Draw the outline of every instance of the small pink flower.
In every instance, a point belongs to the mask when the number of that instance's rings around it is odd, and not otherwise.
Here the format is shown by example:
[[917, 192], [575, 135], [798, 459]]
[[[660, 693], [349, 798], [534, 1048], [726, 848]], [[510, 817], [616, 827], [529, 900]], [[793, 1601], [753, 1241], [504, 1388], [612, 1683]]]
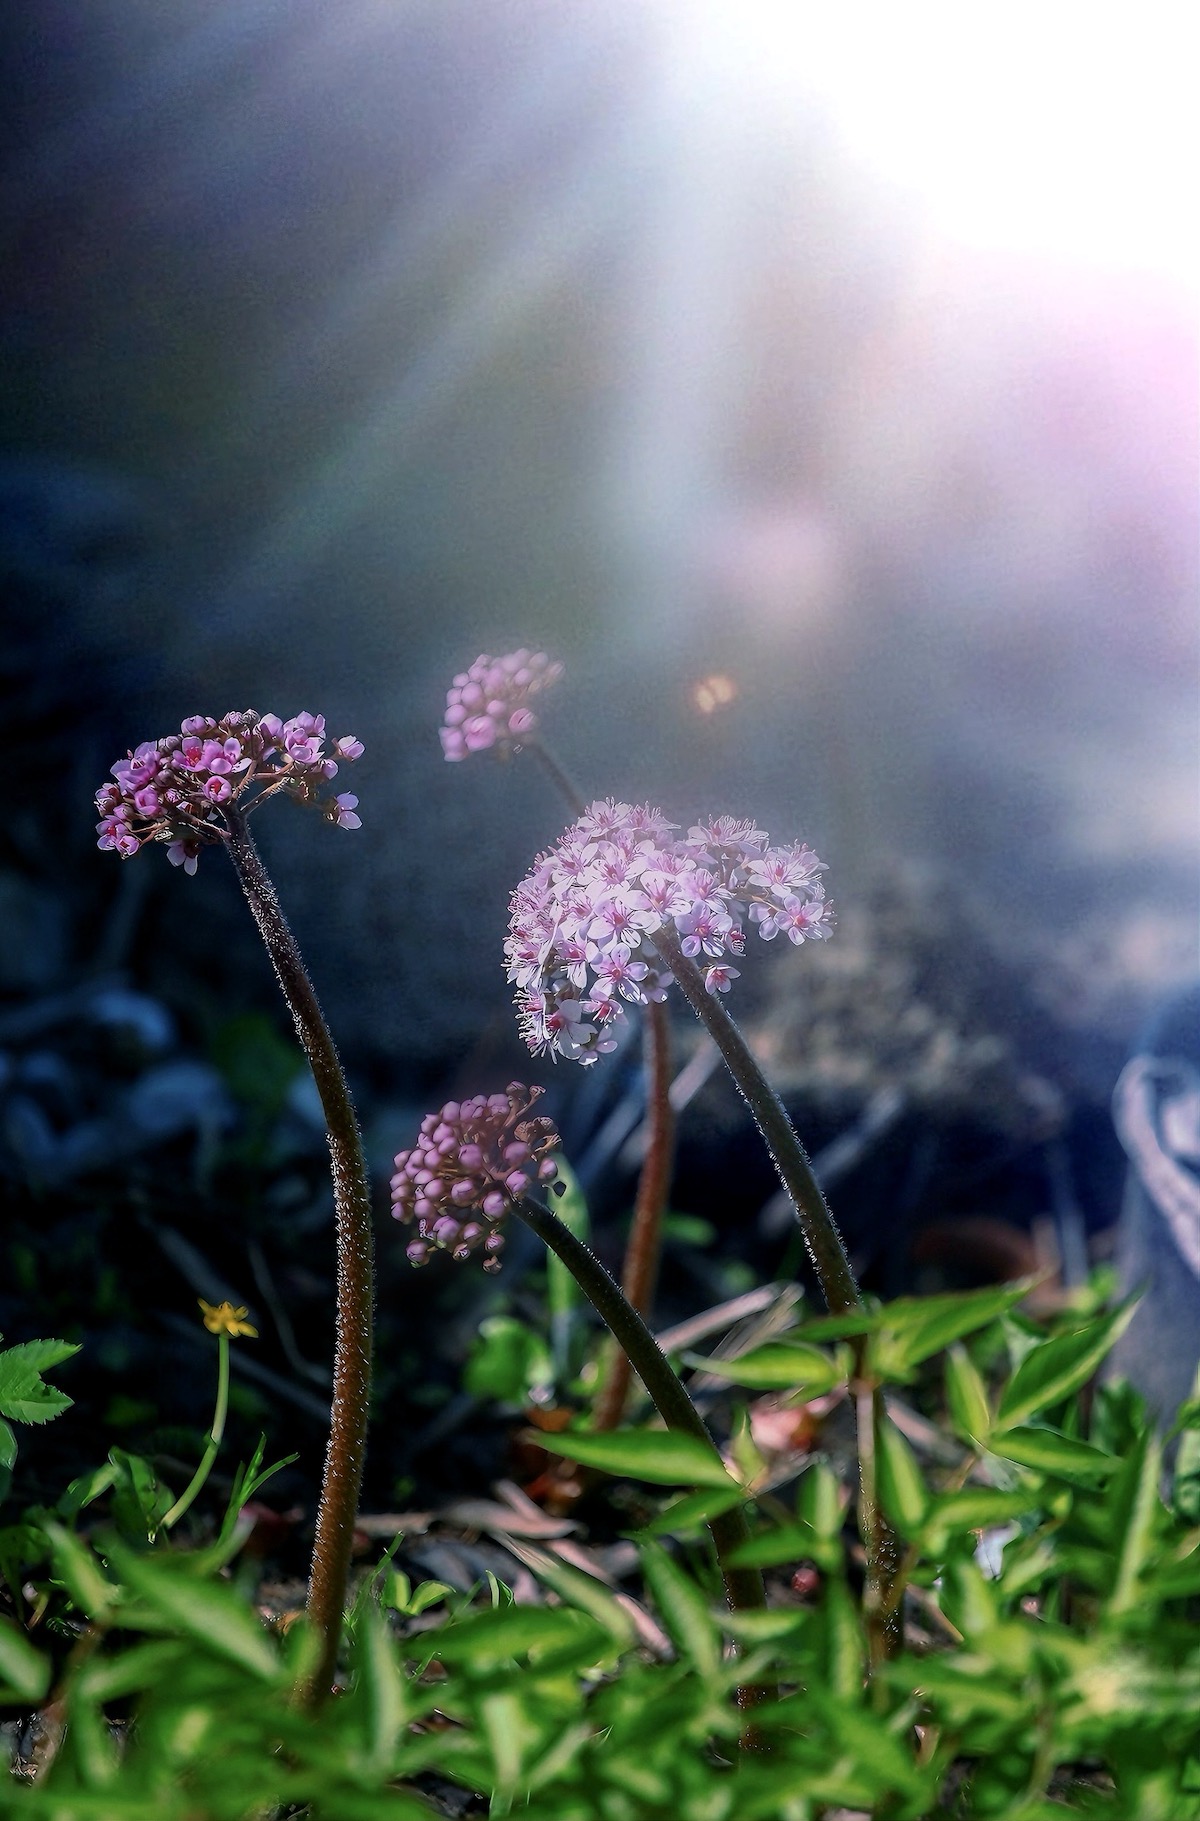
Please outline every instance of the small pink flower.
[[734, 978], [740, 977], [740, 971], [725, 964], [714, 964], [705, 971], [705, 989], [711, 995], [718, 993], [727, 993]]
[[417, 1237], [406, 1250], [413, 1265], [427, 1263], [432, 1249], [447, 1250], [461, 1262], [478, 1250], [484, 1253], [484, 1269], [494, 1272], [500, 1268], [498, 1254], [505, 1242], [497, 1224], [537, 1181], [558, 1191], [557, 1166], [549, 1154], [562, 1144], [550, 1119], [530, 1113], [542, 1090], [512, 1083], [503, 1095], [480, 1096], [461, 1102], [452, 1101], [423, 1120], [415, 1146], [396, 1155], [391, 1185], [394, 1218], [417, 1224]]
[[[233, 710], [220, 720], [195, 714], [182, 721], [180, 734], [141, 744], [111, 767], [113, 782], [104, 784], [96, 794], [98, 846], [130, 859], [149, 840], [166, 842], [171, 863], [194, 875], [200, 846], [226, 839], [228, 825], [223, 810], [234, 805], [248, 814], [262, 797], [285, 791], [300, 802], [323, 807], [330, 820], [345, 828], [360, 827], [355, 796], [328, 797], [326, 787], [339, 770], [338, 760], [324, 754], [325, 718], [305, 712], [284, 723], [278, 716]], [[334, 743], [334, 751], [348, 762], [363, 753], [362, 743], [349, 734]]]
[[593, 803], [538, 860], [512, 896], [505, 958], [509, 981], [515, 986], [521, 1032], [532, 1050], [589, 1064], [616, 1044], [612, 1029], [625, 1012], [622, 1002], [661, 1002], [674, 979], [654, 950], [657, 932], [669, 925], [687, 957], [705, 957], [705, 986], [710, 994], [724, 993], [741, 972], [727, 960], [744, 953], [747, 923], [768, 941], [783, 929], [793, 943], [826, 937], [831, 931], [831, 912], [816, 876], [825, 868], [808, 847], [770, 849], [766, 833], [750, 822], [725, 816], [693, 825], [685, 839], [658, 809], [608, 799]]
[[536, 718], [529, 706], [529, 700], [560, 677], [563, 668], [543, 653], [522, 649], [497, 659], [482, 654], [466, 671], [456, 674], [449, 690], [440, 738], [445, 759], [459, 762], [470, 754], [495, 748], [506, 753], [530, 738], [536, 727]]

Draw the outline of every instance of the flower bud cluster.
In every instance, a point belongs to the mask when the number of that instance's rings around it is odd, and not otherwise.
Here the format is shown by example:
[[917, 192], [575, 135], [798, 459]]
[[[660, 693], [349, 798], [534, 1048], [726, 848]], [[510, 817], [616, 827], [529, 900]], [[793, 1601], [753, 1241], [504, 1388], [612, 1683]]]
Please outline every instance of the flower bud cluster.
[[104, 784], [96, 795], [98, 847], [131, 859], [147, 841], [169, 842], [168, 860], [194, 875], [201, 845], [225, 838], [223, 808], [236, 805], [245, 811], [281, 789], [305, 804], [319, 804], [330, 822], [350, 830], [361, 826], [354, 794], [333, 795], [326, 788], [343, 763], [359, 758], [364, 746], [352, 736], [342, 736], [326, 754], [325, 717], [302, 713], [284, 723], [277, 715], [231, 710], [221, 721], [197, 715], [183, 720], [180, 733], [143, 743], [111, 767], [114, 782]]
[[543, 653], [522, 649], [497, 659], [482, 654], [467, 670], [455, 676], [447, 697], [447, 704], [440, 736], [445, 758], [457, 762], [472, 753], [494, 747], [506, 752], [530, 737], [537, 721], [528, 705], [531, 698], [561, 677], [563, 666]]
[[397, 1155], [391, 1184], [394, 1218], [417, 1225], [417, 1237], [407, 1246], [407, 1256], [414, 1265], [426, 1264], [433, 1249], [448, 1250], [460, 1262], [482, 1248], [485, 1269], [496, 1272], [504, 1239], [498, 1223], [536, 1183], [563, 1191], [551, 1153], [562, 1145], [551, 1119], [529, 1114], [543, 1090], [514, 1082], [502, 1093], [449, 1103], [423, 1120], [415, 1147]]
[[590, 1064], [615, 1045], [611, 1029], [628, 1004], [663, 999], [673, 979], [653, 949], [654, 932], [670, 926], [686, 956], [702, 960], [708, 993], [726, 992], [739, 971], [726, 958], [743, 954], [747, 921], [768, 941], [783, 932], [795, 944], [831, 935], [833, 914], [819, 877], [827, 868], [804, 843], [772, 848], [764, 831], [728, 815], [695, 825], [683, 839], [657, 809], [606, 800], [594, 802], [552, 849], [541, 855], [510, 901], [510, 935], [504, 947], [509, 981], [516, 985], [522, 1033], [531, 1050]]

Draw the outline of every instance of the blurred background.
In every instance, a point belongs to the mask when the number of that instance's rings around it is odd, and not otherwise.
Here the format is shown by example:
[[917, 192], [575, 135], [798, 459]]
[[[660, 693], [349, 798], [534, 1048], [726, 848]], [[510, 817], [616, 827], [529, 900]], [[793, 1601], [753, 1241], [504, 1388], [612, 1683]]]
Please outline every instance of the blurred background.
[[[730, 811], [823, 854], [842, 927], [819, 952], [754, 954], [738, 983], [741, 1009], [814, 1148], [867, 1280], [887, 1291], [1001, 1275], [1037, 1260], [1076, 1280], [1110, 1242], [1124, 1169], [1107, 1102], [1142, 1020], [1197, 973], [1196, 127], [1188, 8], [1178, 4], [819, 6], [773, 0], [90, 0], [33, 0], [4, 18], [0, 302], [0, 684], [17, 773], [0, 837], [0, 1159], [12, 1214], [0, 1322], [16, 1339], [55, 1323], [92, 1336], [90, 1407], [146, 1447], [165, 1422], [207, 1420], [196, 1294], [250, 1301], [264, 1326], [258, 1380], [242, 1378], [243, 1418], [319, 1425], [332, 1241], [319, 1126], [244, 909], [216, 854], [190, 882], [149, 854], [130, 867], [93, 851], [91, 796], [115, 756], [196, 712], [313, 710], [364, 741], [361, 835], [334, 833], [295, 813], [262, 821], [263, 841], [355, 1079], [380, 1180], [432, 1097], [529, 1074], [545, 1082], [593, 1198], [600, 1247], [616, 1258], [636, 1160], [637, 1046], [588, 1075], [522, 1058], [498, 962], [509, 890], [565, 818], [531, 766], [442, 763], [435, 734], [449, 677], [478, 654], [538, 643], [567, 663], [542, 725], [586, 793], [649, 797], [679, 821]], [[796, 1263], [751, 1132], [700, 1056], [681, 1130], [678, 1244], [663, 1281], [668, 1316]], [[373, 1497], [422, 1475], [416, 1432], [448, 1421], [461, 1356], [487, 1312], [520, 1304], [536, 1261], [516, 1258], [497, 1286], [429, 1272], [414, 1293], [381, 1200], [385, 1357]], [[168, 1349], [179, 1366], [168, 1397], [144, 1389]]]

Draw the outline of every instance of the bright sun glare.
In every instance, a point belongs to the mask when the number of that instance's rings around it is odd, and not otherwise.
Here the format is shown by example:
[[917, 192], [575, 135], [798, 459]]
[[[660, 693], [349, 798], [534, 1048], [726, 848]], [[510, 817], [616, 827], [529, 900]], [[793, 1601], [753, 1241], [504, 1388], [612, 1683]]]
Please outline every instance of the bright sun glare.
[[793, 107], [806, 95], [816, 103], [851, 159], [901, 192], [932, 233], [963, 246], [1117, 270], [1146, 272], [1195, 287], [1200, 274], [1200, 246], [1196, 231], [1200, 146], [1195, 99], [1196, 8], [1184, 0], [1010, 0], [1005, 6], [980, 0], [847, 0], [838, 6], [799, 0], [683, 0], [674, 17], [705, 65], [705, 87], [715, 93], [721, 69], [730, 90]]

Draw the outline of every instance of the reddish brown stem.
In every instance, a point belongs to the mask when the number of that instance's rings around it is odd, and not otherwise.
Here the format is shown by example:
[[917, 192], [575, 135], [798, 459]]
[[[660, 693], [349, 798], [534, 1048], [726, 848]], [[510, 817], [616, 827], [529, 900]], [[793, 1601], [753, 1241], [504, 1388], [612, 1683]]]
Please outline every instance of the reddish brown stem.
[[[670, 1102], [671, 1056], [669, 1020], [665, 1004], [656, 1001], [647, 1008], [644, 1037], [647, 1108], [647, 1141], [622, 1271], [622, 1289], [628, 1301], [640, 1315], [648, 1319], [656, 1287], [661, 1251], [662, 1225], [674, 1163], [674, 1113]], [[628, 1355], [621, 1348], [612, 1348], [592, 1419], [596, 1430], [614, 1429], [621, 1421], [628, 1398], [631, 1370]]]
[[368, 1174], [357, 1120], [344, 1070], [295, 939], [287, 923], [274, 888], [241, 813], [227, 805], [224, 812], [229, 831], [226, 845], [270, 958], [316, 1084], [326, 1119], [335, 1203], [337, 1262], [337, 1297], [332, 1409], [311, 1566], [307, 1613], [322, 1640], [321, 1656], [301, 1696], [308, 1705], [317, 1705], [330, 1690], [341, 1633], [366, 1442], [373, 1342], [374, 1246]]

